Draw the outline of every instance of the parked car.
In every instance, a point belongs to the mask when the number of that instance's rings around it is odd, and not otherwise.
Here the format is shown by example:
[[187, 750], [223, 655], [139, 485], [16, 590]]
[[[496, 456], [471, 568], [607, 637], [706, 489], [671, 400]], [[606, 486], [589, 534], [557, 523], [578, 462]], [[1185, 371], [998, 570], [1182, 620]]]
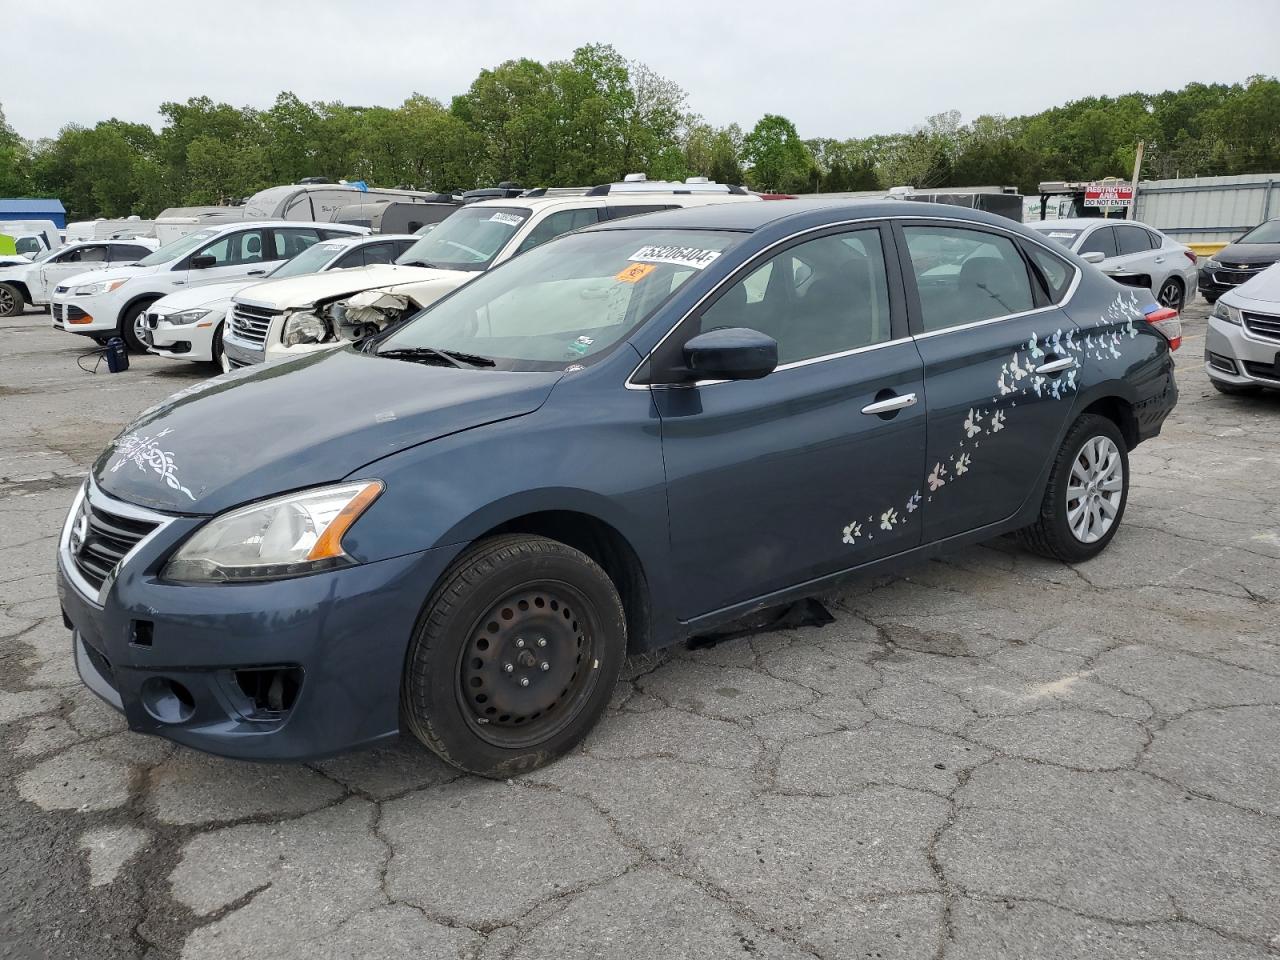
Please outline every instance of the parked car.
[[24, 220], [0, 222], [0, 255], [11, 261], [18, 256], [29, 261], [40, 255], [59, 248], [62, 242], [58, 229], [52, 220]]
[[396, 322], [491, 267], [570, 231], [603, 221], [687, 206], [759, 200], [742, 190], [698, 178], [680, 184], [628, 178], [624, 183], [604, 185], [569, 195], [528, 196], [517, 200], [480, 200], [455, 211], [400, 257], [395, 268], [381, 267], [337, 277], [315, 276], [261, 290], [246, 291], [237, 297], [224, 345], [228, 362], [236, 367], [329, 347], [353, 337], [343, 331], [345, 317], [334, 316], [334, 308], [366, 290], [376, 305], [363, 307], [353, 329], [366, 332]]
[[1242, 395], [1259, 393], [1265, 388], [1280, 389], [1280, 265], [1273, 265], [1254, 276], [1248, 281], [1221, 294], [1209, 318], [1205, 344], [1205, 370], [1215, 388], [1225, 394]]
[[1266, 221], [1246, 233], [1203, 262], [1199, 272], [1199, 291], [1211, 305], [1223, 294], [1244, 283], [1280, 260], [1280, 217]]
[[[1016, 531], [1033, 550], [1077, 564], [1098, 555], [1114, 537], [1126, 510], [1129, 450], [1158, 434], [1177, 397], [1171, 353], [1180, 339], [1179, 318], [1016, 222], [953, 206], [785, 201], [712, 205], [602, 223], [538, 247], [472, 280], [387, 335], [198, 383], [142, 414], [99, 456], [69, 513], [58, 545], [58, 587], [82, 680], [138, 729], [225, 756], [282, 760], [319, 756], [395, 738], [402, 724], [455, 767], [502, 778], [546, 763], [574, 748], [605, 710], [626, 654], [663, 647], [765, 606], [831, 589], [846, 577]], [[942, 237], [961, 255], [959, 271], [924, 277], [911, 252]]]
[[66, 279], [91, 271], [134, 264], [157, 249], [156, 241], [144, 238], [133, 239], [74, 242], [37, 256], [34, 261], [23, 261], [19, 264], [0, 267], [0, 316], [12, 316], [20, 314], [27, 304], [49, 306], [53, 288]]
[[1157, 302], [1180, 312], [1197, 289], [1197, 255], [1188, 247], [1166, 236], [1157, 229], [1135, 221], [1122, 221], [1094, 218], [1068, 218], [1030, 223], [1032, 228], [1096, 264], [1114, 280], [1127, 286], [1145, 288], [1155, 295]]
[[171, 294], [155, 302], [146, 312], [146, 327], [143, 338], [150, 352], [169, 358], [223, 364], [222, 342], [225, 316], [230, 311], [233, 295], [250, 286], [324, 271], [352, 269], [372, 264], [389, 264], [417, 240], [415, 236], [382, 234], [334, 238], [317, 243], [271, 270], [265, 278], [243, 278], [200, 286]]
[[279, 221], [226, 224], [197, 231], [163, 246], [131, 266], [114, 267], [88, 275], [76, 274], [60, 282], [53, 290], [52, 317], [55, 328], [100, 339], [121, 335], [130, 350], [144, 352], [145, 313], [152, 304], [173, 291], [241, 277], [263, 277], [273, 266], [300, 253], [313, 244], [333, 237], [368, 234], [367, 229], [334, 224]]

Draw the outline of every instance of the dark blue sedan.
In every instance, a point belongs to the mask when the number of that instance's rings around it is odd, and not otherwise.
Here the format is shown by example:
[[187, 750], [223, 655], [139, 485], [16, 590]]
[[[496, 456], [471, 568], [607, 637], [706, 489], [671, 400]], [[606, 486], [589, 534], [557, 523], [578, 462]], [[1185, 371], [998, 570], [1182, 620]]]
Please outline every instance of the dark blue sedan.
[[403, 724], [452, 765], [503, 777], [551, 761], [577, 745], [606, 707], [625, 656], [676, 642], [763, 607], [829, 589], [852, 572], [910, 560], [1014, 531], [1030, 549], [1073, 563], [1091, 559], [1114, 538], [1126, 505], [1129, 449], [1156, 435], [1177, 400], [1171, 352], [1180, 342], [1179, 318], [1028, 229], [983, 213], [925, 204], [780, 201], [714, 205], [613, 222], [544, 245], [473, 281], [398, 328], [344, 348], [217, 377], [144, 412], [97, 460], [65, 523], [58, 558], [60, 596], [82, 680], [141, 730], [225, 756], [279, 760], [317, 757], [395, 737]]

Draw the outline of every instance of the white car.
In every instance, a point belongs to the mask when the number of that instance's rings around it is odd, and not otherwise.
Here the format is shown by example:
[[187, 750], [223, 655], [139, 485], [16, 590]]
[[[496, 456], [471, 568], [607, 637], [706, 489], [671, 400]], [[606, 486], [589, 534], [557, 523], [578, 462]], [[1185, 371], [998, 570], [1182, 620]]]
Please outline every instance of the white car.
[[12, 316], [20, 314], [27, 304], [48, 306], [54, 288], [69, 277], [96, 270], [123, 266], [137, 262], [156, 250], [158, 243], [153, 239], [139, 238], [123, 240], [102, 240], [74, 242], [53, 251], [47, 251], [31, 261], [0, 267], [0, 316]]
[[[538, 190], [517, 198], [480, 201], [460, 208], [418, 239], [392, 267], [371, 267], [341, 276], [314, 276], [248, 289], [236, 295], [223, 343], [228, 365], [236, 367], [334, 346], [352, 338], [353, 331], [370, 332], [430, 303], [488, 269], [560, 235], [598, 222], [681, 207], [724, 202], [761, 201], [744, 190], [695, 178], [682, 182], [651, 182], [636, 174], [622, 183], [601, 185], [582, 192], [549, 196]], [[358, 295], [352, 311], [345, 310], [348, 299]], [[344, 329], [344, 319], [349, 312], [354, 322]], [[334, 315], [334, 307], [342, 307], [342, 317]]]
[[1149, 289], [1160, 304], [1179, 311], [1195, 296], [1198, 278], [1197, 255], [1188, 247], [1168, 237], [1153, 227], [1134, 221], [1099, 218], [1067, 218], [1026, 224], [1090, 262], [1097, 263], [1102, 271], [1122, 284]]
[[274, 266], [321, 241], [340, 236], [367, 235], [368, 229], [338, 224], [290, 221], [272, 221], [225, 224], [196, 231], [159, 248], [133, 265], [72, 276], [54, 288], [52, 300], [53, 327], [102, 340], [120, 335], [131, 351], [144, 351], [145, 311], [159, 299], [176, 291], [225, 280], [265, 275]]
[[315, 244], [272, 270], [265, 281], [257, 278], [244, 278], [200, 286], [171, 294], [155, 302], [146, 312], [145, 339], [151, 352], [168, 358], [221, 364], [223, 358], [222, 339], [225, 317], [237, 292], [256, 284], [333, 270], [345, 270], [373, 264], [390, 264], [417, 240], [416, 236], [383, 234], [335, 238]]

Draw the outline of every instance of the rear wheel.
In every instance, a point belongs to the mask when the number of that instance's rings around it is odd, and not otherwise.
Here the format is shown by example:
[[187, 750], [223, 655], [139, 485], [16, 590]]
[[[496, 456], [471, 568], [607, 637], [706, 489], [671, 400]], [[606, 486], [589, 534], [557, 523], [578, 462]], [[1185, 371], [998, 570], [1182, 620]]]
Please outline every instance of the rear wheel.
[[12, 284], [0, 283], [0, 317], [7, 317], [20, 315], [23, 311], [25, 306], [25, 299], [20, 289]]
[[145, 314], [151, 302], [145, 302], [129, 306], [121, 317], [119, 334], [124, 340], [129, 351], [135, 353], [146, 353], [147, 349], [144, 332], [146, 323]]
[[1181, 312], [1185, 304], [1185, 291], [1182, 283], [1177, 277], [1169, 277], [1162, 285], [1157, 295], [1158, 302], [1163, 306]]
[[1110, 542], [1119, 527], [1127, 501], [1128, 479], [1127, 444], [1116, 425], [1105, 417], [1087, 414], [1079, 419], [1068, 432], [1055, 459], [1036, 523], [1018, 531], [1019, 541], [1035, 552], [1070, 563], [1082, 562], [1099, 554]]
[[622, 606], [612, 581], [590, 557], [560, 542], [537, 536], [509, 535], [480, 542], [452, 564], [429, 599], [408, 652], [402, 684], [402, 708], [408, 728], [428, 747], [453, 766], [485, 777], [504, 778], [542, 766], [567, 753], [585, 737], [608, 704], [625, 656], [626, 630]]

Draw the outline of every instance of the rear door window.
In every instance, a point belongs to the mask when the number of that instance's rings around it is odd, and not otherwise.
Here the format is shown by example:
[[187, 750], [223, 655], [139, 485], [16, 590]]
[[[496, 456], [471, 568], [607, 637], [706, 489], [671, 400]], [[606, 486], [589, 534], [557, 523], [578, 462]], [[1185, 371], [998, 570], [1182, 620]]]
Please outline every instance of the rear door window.
[[272, 259], [290, 259], [321, 240], [318, 230], [311, 228], [274, 228], [270, 230], [274, 253]]
[[1095, 230], [1084, 239], [1078, 251], [1082, 255], [1086, 253], [1098, 252], [1103, 254], [1104, 259], [1116, 257], [1118, 252], [1114, 229], [1110, 227], [1103, 227]]
[[130, 263], [138, 260], [146, 256], [151, 252], [148, 248], [137, 245], [123, 244], [115, 244], [110, 249], [110, 260], [114, 263]]
[[1146, 252], [1152, 249], [1151, 236], [1148, 232], [1137, 226], [1117, 226], [1110, 229], [1115, 231], [1119, 255], [1126, 255]]
[[365, 265], [380, 264], [391, 264], [398, 254], [392, 244], [388, 242], [384, 243], [367, 244], [363, 247], [364, 261]]
[[537, 225], [521, 243], [517, 253], [522, 253], [554, 238], [577, 229], [597, 223], [599, 219], [599, 208], [592, 207], [557, 211], [550, 214]]
[[1028, 311], [1035, 307], [1030, 275], [1016, 244], [1007, 236], [976, 229], [928, 225], [905, 227], [903, 231], [920, 301], [920, 323], [924, 332], [939, 331], [951, 327]]

